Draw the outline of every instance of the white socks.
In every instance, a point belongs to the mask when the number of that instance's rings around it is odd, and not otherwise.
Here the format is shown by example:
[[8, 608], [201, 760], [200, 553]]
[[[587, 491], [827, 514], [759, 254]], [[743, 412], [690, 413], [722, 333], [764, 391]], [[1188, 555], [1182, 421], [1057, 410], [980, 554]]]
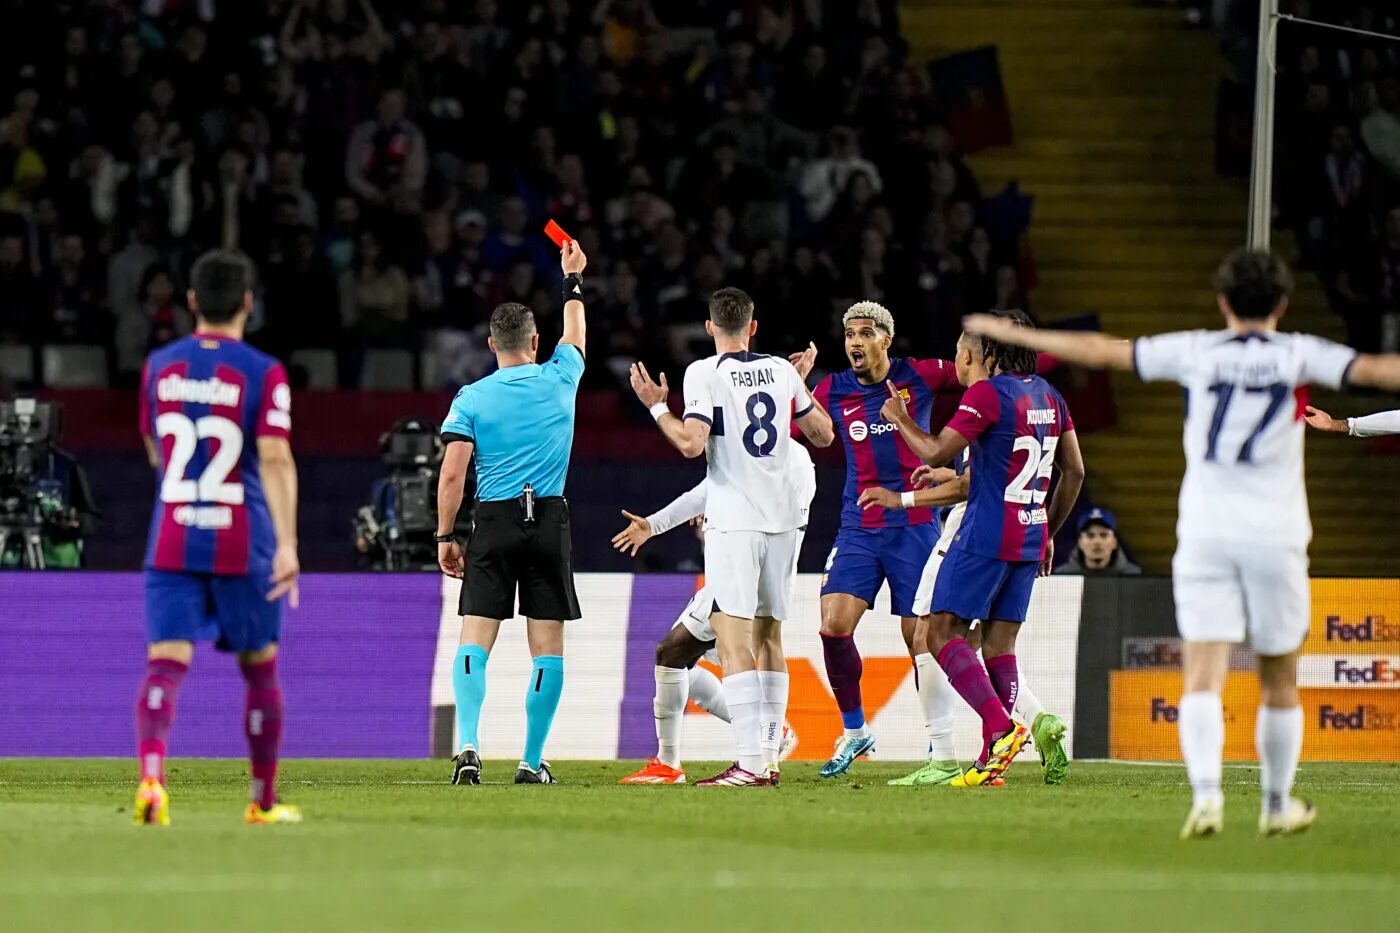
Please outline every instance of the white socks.
[[1013, 708], [1013, 719], [1028, 727], [1033, 726], [1036, 718], [1046, 710], [1029, 687], [1022, 671], [1017, 694]]
[[1303, 714], [1300, 706], [1289, 709], [1279, 709], [1260, 705], [1256, 725], [1256, 746], [1260, 762], [1260, 778], [1263, 795], [1262, 808], [1265, 812], [1282, 813], [1289, 799], [1300, 755], [1303, 735]]
[[789, 673], [762, 670], [757, 672], [763, 695], [761, 710], [761, 746], [766, 765], [778, 763], [789, 693]]
[[747, 671], [723, 677], [723, 687], [726, 701], [731, 714], [731, 721], [738, 753], [738, 764], [743, 769], [757, 775], [764, 774], [767, 762], [764, 757], [761, 740], [761, 726], [764, 695], [758, 671]]
[[732, 720], [726, 704], [720, 679], [709, 670], [698, 664], [689, 670], [690, 689], [689, 695], [699, 707], [717, 718], [727, 723]]
[[949, 761], [957, 758], [954, 742], [954, 711], [958, 696], [945, 673], [932, 654], [922, 653], [914, 658], [917, 677], [917, 694], [926, 725], [929, 741], [929, 759], [935, 761]]
[[688, 670], [656, 666], [654, 670], [655, 691], [653, 704], [658, 742], [657, 758], [674, 769], [680, 767], [680, 745], [684, 713], [688, 697], [691, 679]]
[[[1180, 743], [1196, 805], [1221, 797], [1221, 784], [1224, 731], [1223, 711], [1220, 695], [1209, 692], [1194, 692], [1184, 695], [1180, 700], [1178, 725]], [[1301, 713], [1297, 717], [1301, 734]], [[1291, 784], [1292, 773], [1291, 769], [1288, 776]]]

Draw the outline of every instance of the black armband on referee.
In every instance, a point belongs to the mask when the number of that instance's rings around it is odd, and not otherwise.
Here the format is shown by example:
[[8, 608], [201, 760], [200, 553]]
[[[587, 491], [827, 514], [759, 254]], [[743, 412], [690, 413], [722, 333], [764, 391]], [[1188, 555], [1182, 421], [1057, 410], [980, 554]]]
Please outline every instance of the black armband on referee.
[[568, 274], [563, 280], [562, 293], [562, 300], [566, 304], [570, 301], [583, 301], [582, 282], [581, 274]]

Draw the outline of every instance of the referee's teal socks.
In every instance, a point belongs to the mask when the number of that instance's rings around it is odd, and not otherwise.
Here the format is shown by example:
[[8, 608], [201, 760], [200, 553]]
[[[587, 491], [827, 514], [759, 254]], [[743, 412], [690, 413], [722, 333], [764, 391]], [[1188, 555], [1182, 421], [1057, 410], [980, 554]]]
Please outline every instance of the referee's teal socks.
[[562, 692], [564, 665], [564, 657], [555, 655], [542, 655], [534, 658], [530, 681], [526, 699], [527, 726], [525, 748], [522, 760], [532, 769], [538, 770], [541, 764], [544, 746], [549, 734]]
[[454, 659], [452, 682], [455, 701], [459, 751], [466, 745], [470, 745], [479, 752], [478, 730], [481, 711], [486, 691], [486, 668], [489, 655], [486, 649], [478, 645], [466, 644], [459, 647]]

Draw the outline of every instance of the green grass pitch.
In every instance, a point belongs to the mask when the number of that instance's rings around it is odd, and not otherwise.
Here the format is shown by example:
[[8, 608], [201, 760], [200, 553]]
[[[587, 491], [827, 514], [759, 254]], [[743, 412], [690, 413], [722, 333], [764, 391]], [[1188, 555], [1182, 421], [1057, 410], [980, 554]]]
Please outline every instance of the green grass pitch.
[[[509, 786], [514, 763], [488, 762], [483, 787], [446, 786], [447, 762], [287, 761], [280, 790], [307, 813], [300, 826], [246, 827], [239, 821], [247, 786], [241, 761], [175, 760], [171, 766], [172, 825], [164, 830], [129, 825], [134, 765], [124, 760], [0, 760], [0, 920], [5, 930], [273, 931], [591, 931], [888, 930], [1185, 931], [1400, 930], [1400, 765], [1303, 765], [1298, 791], [1319, 803], [1319, 825], [1302, 837], [1264, 840], [1256, 835], [1256, 770], [1227, 767], [1227, 832], [1211, 841], [1184, 843], [1174, 838], [1189, 798], [1181, 768], [1075, 762], [1068, 787], [1042, 787], [1033, 762], [1017, 765], [1006, 788], [968, 791], [883, 786], [905, 766], [862, 761], [846, 778], [822, 781], [811, 764], [790, 764], [777, 791], [617, 786], [632, 763], [555, 762], [560, 787]], [[713, 763], [691, 765], [692, 777], [718, 769]]]

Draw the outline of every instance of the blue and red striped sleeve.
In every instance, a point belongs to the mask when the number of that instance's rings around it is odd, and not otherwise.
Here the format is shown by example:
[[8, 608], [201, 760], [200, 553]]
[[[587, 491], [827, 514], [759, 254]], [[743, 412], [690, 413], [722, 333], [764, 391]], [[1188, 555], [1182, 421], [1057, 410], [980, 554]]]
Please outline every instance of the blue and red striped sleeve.
[[955, 365], [950, 361], [937, 359], [923, 360], [910, 359], [910, 365], [930, 389], [936, 392], [953, 391], [962, 391], [962, 386], [958, 379]]
[[965, 391], [957, 411], [950, 420], [947, 426], [960, 434], [970, 442], [975, 440], [996, 423], [1000, 415], [1000, 397], [990, 380], [984, 380], [974, 384]]

